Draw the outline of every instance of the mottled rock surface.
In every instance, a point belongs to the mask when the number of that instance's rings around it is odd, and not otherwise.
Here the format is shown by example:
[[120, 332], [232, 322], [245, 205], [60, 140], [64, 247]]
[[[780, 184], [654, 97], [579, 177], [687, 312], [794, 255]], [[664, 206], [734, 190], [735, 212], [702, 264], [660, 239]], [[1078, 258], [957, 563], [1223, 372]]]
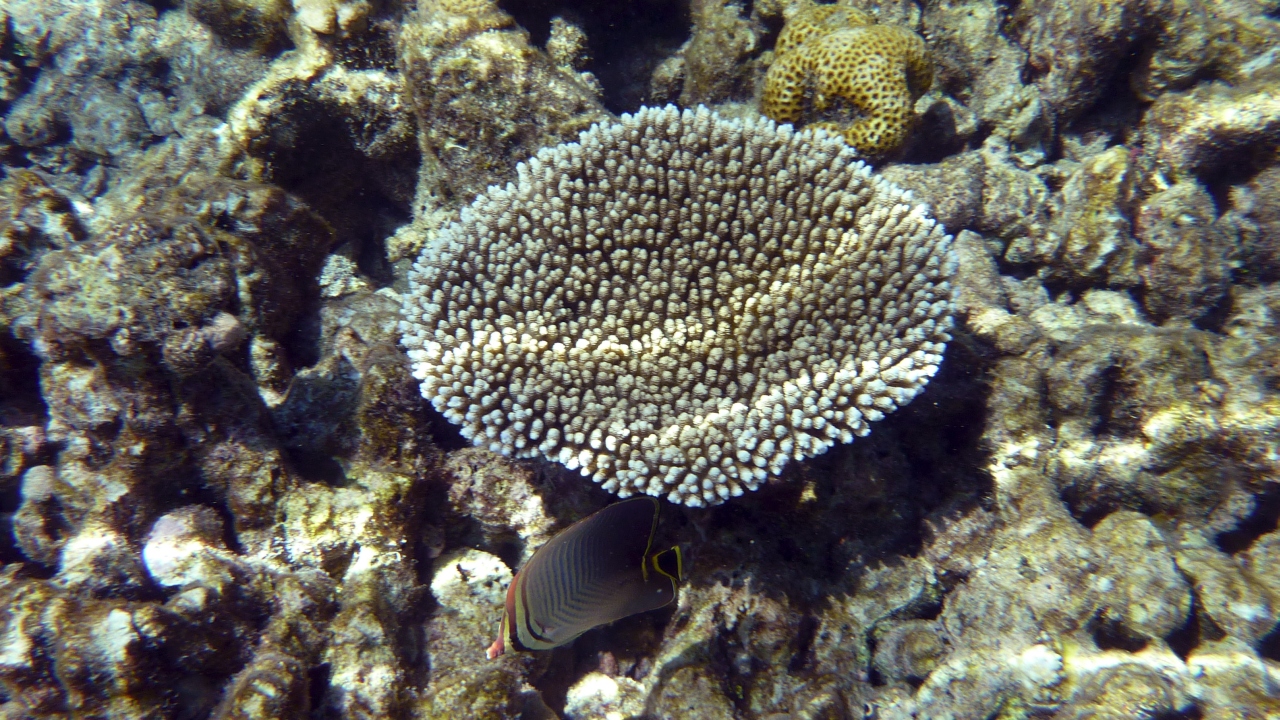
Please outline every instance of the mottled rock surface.
[[787, 0], [666, 0], [597, 4], [474, 0], [12, 0], [0, 6], [0, 693], [2, 718], [788, 718], [1268, 718], [1280, 714], [1280, 195], [1280, 25], [1273, 0], [847, 1], [853, 12], [919, 32], [934, 63], [934, 87], [915, 102], [911, 137], [878, 171], [928, 205], [955, 239], [957, 331], [924, 394], [852, 444], [788, 466], [779, 482], [710, 510], [664, 505], [659, 539], [684, 545], [691, 575], [676, 605], [586, 633], [567, 649], [484, 660], [513, 570], [551, 535], [611, 500], [601, 489], [548, 461], [513, 461], [470, 444], [422, 399], [396, 331], [410, 259], [488, 185], [509, 182], [518, 162], [641, 103], [709, 104], [731, 118], [754, 119], [779, 32], [803, 7]]

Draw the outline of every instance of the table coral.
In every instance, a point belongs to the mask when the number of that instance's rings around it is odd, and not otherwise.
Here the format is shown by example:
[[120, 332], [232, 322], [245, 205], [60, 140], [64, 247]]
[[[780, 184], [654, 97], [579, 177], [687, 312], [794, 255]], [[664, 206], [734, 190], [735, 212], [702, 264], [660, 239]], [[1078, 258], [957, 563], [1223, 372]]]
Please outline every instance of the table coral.
[[691, 505], [715, 504], [754, 489], [788, 462], [814, 456], [869, 432], [869, 425], [914, 398], [936, 371], [949, 334], [949, 236], [899, 189], [871, 174], [840, 141], [825, 134], [796, 133], [765, 119], [740, 124], [711, 113], [667, 107], [646, 109], [615, 124], [594, 126], [575, 142], [549, 148], [518, 168], [518, 183], [484, 194], [419, 257], [405, 298], [403, 338], [426, 396], [475, 443], [518, 457], [544, 456], [578, 470], [623, 497], [638, 491]]
[[[712, 509], [664, 505], [661, 531], [687, 548], [691, 576], [676, 605], [585, 633], [570, 649], [483, 662], [512, 570], [554, 532], [614, 499], [552, 463], [522, 461], [473, 446], [424, 402], [396, 328], [413, 256], [489, 184], [521, 181], [515, 166], [600, 120], [646, 80], [644, 61], [603, 71], [615, 38], [651, 39], [642, 27], [601, 30], [595, 6], [581, 3], [541, 51], [527, 2], [337, 0], [7, 0], [0, 9], [0, 592], [0, 718], [601, 718], [619, 716], [723, 718], [1280, 718], [1280, 394], [1280, 147], [1275, 0], [1110, 0], [1106, 2], [841, 0], [886, 22], [927, 29], [939, 92], [901, 156], [875, 176], [911, 191], [955, 237], [952, 306], [966, 321], [925, 394], [858, 441], [785, 468], [786, 479]], [[691, 42], [639, 50], [640, 61], [670, 53], [664, 98], [701, 97], [744, 124], [761, 122], [741, 101], [760, 88], [770, 54], [761, 49], [797, 0], [664, 0]], [[719, 247], [750, 247], [730, 226]], [[842, 159], [856, 150], [830, 136]]]
[[779, 122], [797, 122], [808, 117], [818, 122], [811, 123], [841, 133], [848, 143], [867, 155], [879, 155], [897, 148], [905, 139], [911, 125], [914, 101], [932, 85], [932, 63], [924, 40], [905, 27], [875, 24], [870, 16], [856, 9], [831, 5], [808, 5], [789, 21], [777, 40], [775, 61], [767, 71], [761, 105], [764, 113]]

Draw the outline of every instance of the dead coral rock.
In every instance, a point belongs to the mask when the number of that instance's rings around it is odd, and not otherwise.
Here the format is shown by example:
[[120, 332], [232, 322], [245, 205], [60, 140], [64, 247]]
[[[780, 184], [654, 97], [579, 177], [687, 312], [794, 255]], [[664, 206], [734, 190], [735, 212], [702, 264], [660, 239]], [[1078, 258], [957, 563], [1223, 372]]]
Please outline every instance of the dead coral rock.
[[1280, 166], [1271, 166], [1246, 183], [1232, 187], [1230, 194], [1230, 209], [1223, 217], [1224, 224], [1239, 236], [1239, 267], [1236, 272], [1239, 278], [1247, 282], [1271, 283], [1280, 280]]
[[1121, 507], [1152, 513], [1163, 513], [1214, 532], [1232, 530], [1251, 510], [1254, 496], [1266, 489], [1259, 479], [1275, 475], [1277, 463], [1264, 438], [1280, 421], [1280, 411], [1260, 385], [1277, 376], [1267, 359], [1277, 345], [1274, 326], [1265, 324], [1269, 308], [1264, 293], [1254, 293], [1237, 303], [1238, 313], [1228, 318], [1229, 338], [1189, 329], [1156, 329], [1145, 322], [1133, 301], [1121, 292], [1087, 291], [1078, 303], [1048, 303], [1028, 315], [1057, 349], [1043, 364], [1044, 398], [1053, 415], [1027, 415], [1052, 423], [1051, 432], [1031, 430], [1053, 448], [1050, 467], [1058, 487], [1078, 518]]
[[[175, 490], [183, 485], [181, 469], [187, 457], [172, 412], [173, 392], [165, 378], [133, 368], [109, 367], [96, 363], [43, 363], [41, 385], [51, 409], [45, 431], [62, 446], [56, 467], [38, 466], [28, 470], [23, 484], [31, 484], [31, 495], [24, 498], [15, 518], [15, 532], [25, 550], [43, 561], [79, 565], [100, 550], [112, 554], [112, 543], [101, 545], [103, 525], [131, 541], [141, 536], [154, 513], [154, 496], [149, 481], [155, 476], [179, 478], [170, 482]], [[132, 595], [142, 588], [134, 581], [132, 589], [119, 587], [120, 594]], [[120, 568], [126, 577], [134, 571]]]
[[925, 653], [923, 657], [940, 659], [913, 695], [885, 694], [875, 701], [883, 716], [904, 718], [918, 716], [976, 717], [1005, 702], [1025, 702], [1055, 706], [1060, 703], [1065, 659], [1060, 648], [1044, 637], [1069, 637], [1080, 633], [1097, 606], [1099, 592], [1089, 587], [1088, 578], [1096, 566], [1097, 556], [1086, 547], [1087, 535], [1063, 510], [1039, 473], [1023, 464], [1005, 465], [1001, 459], [994, 467], [1000, 517], [1010, 524], [994, 533], [991, 544], [963, 582], [948, 593], [938, 623], [950, 642], [950, 653]]
[[[405, 645], [399, 636], [407, 629], [401, 622], [411, 595], [403, 591], [415, 584], [411, 565], [399, 551], [383, 547], [379, 557], [362, 545], [344, 577], [337, 597], [340, 607], [329, 626], [329, 637], [321, 659], [331, 667], [330, 688], [324, 700], [325, 709], [341, 716], [354, 716], [364, 712], [376, 717], [389, 717], [404, 712], [410, 697], [406, 688], [409, 672], [404, 654]], [[360, 539], [377, 542], [377, 536], [394, 537], [396, 532], [366, 533]], [[378, 512], [391, 509], [381, 503]], [[403, 523], [398, 523], [403, 532], [408, 532]]]
[[[754, 714], [761, 715], [778, 708], [774, 703], [776, 698], [787, 697], [790, 704], [809, 694], [803, 684], [788, 676], [782, 669], [790, 666], [796, 651], [796, 641], [805, 618], [788, 598], [772, 598], [763, 593], [741, 591], [731, 595], [730, 602], [721, 607], [723, 628], [718, 650], [725, 652], [731, 667], [729, 675], [741, 688], [739, 700], [748, 706]], [[705, 698], [714, 705], [727, 697], [722, 688], [716, 688], [714, 695]], [[662, 694], [668, 693], [672, 680], [659, 683]]]
[[229, 44], [234, 47], [249, 47], [269, 52], [285, 39], [285, 31], [291, 8], [288, 0], [188, 0], [185, 4], [186, 11], [199, 21], [207, 25]]
[[1158, 321], [1169, 320], [1196, 321], [1217, 307], [1226, 293], [1232, 270], [1230, 262], [1234, 253], [1234, 239], [1217, 217], [1212, 197], [1195, 181], [1184, 181], [1145, 200], [1136, 213], [1135, 234], [1143, 244], [1143, 263], [1140, 268], [1145, 290], [1143, 302], [1149, 314]]
[[7, 8], [13, 41], [25, 50], [27, 67], [39, 71], [25, 94], [16, 99], [4, 123], [10, 137], [27, 148], [37, 148], [52, 143], [113, 157], [134, 155], [148, 134], [134, 97], [102, 78], [138, 77], [143, 74], [129, 68], [134, 62], [144, 66], [161, 57], [156, 47], [158, 24], [155, 9], [145, 5], [109, 0], [95, 0], [88, 2], [55, 2], [13, 5]]
[[985, 165], [979, 153], [970, 152], [948, 158], [936, 164], [924, 165], [894, 164], [881, 169], [882, 176], [900, 187], [908, 188], [915, 198], [927, 203], [933, 217], [952, 233], [974, 226], [982, 208], [982, 191], [985, 179]]
[[65, 539], [64, 535], [69, 523], [58, 495], [58, 477], [55, 469], [46, 465], [38, 465], [27, 470], [22, 477], [20, 488], [22, 502], [12, 519], [12, 530], [17, 544], [27, 559], [51, 566], [57, 565]]
[[1114, 71], [1128, 53], [1140, 48], [1141, 61], [1131, 81], [1142, 98], [1153, 99], [1168, 89], [1186, 86], [1213, 57], [1213, 25], [1211, 13], [1202, 0], [1129, 0], [1084, 6], [1041, 0], [1019, 4], [1012, 19], [1013, 35], [1029, 55], [1029, 64], [1044, 97], [1061, 120], [1073, 120], [1102, 96]]
[[979, 152], [983, 162], [981, 201], [978, 206], [979, 211], [972, 229], [984, 235], [1001, 241], [1004, 260], [1015, 265], [1046, 263], [1058, 253], [1061, 241], [1056, 232], [1052, 232], [1050, 209], [1050, 191], [1043, 178], [1018, 167], [1011, 155], [1008, 146], [998, 142], [988, 142]]
[[1020, 152], [1026, 149], [1043, 158], [1052, 134], [1052, 127], [1038, 88], [1023, 83], [1022, 73], [1027, 59], [1026, 52], [1009, 39], [1002, 29], [1005, 12], [999, 3], [987, 0], [960, 2], [930, 3], [923, 8], [923, 25], [929, 29], [929, 41], [937, 69], [937, 85], [951, 93], [976, 115], [980, 124], [991, 128], [992, 134], [1004, 138]]
[[1275, 597], [1267, 587], [1243, 571], [1237, 560], [1218, 549], [1196, 530], [1183, 531], [1175, 552], [1178, 566], [1193, 582], [1200, 609], [1220, 630], [1255, 647], [1275, 626], [1280, 617], [1280, 598]]
[[[53, 449], [49, 444], [42, 424], [24, 425], [15, 423], [0, 427], [0, 492], [11, 493], [13, 497], [20, 493], [19, 485], [21, 479], [27, 470], [48, 460]], [[17, 392], [0, 378], [0, 392], [14, 397], [19, 396]], [[7, 369], [4, 356], [0, 354], [0, 377], [4, 379], [4, 374]], [[10, 409], [13, 414], [18, 415], [17, 411]]]
[[791, 18], [779, 36], [775, 50], [775, 58], [766, 75], [761, 104], [763, 113], [780, 122], [807, 122], [842, 134], [848, 143], [867, 155], [879, 155], [895, 149], [905, 140], [912, 121], [914, 101], [931, 86], [933, 71], [928, 49], [920, 37], [905, 27], [874, 24], [872, 17], [856, 9], [817, 4], [807, 6]]
[[183, 328], [172, 333], [164, 339], [161, 355], [166, 365], [179, 375], [188, 376], [194, 374], [209, 363], [217, 355], [230, 353], [240, 346], [247, 334], [239, 320], [228, 312], [221, 311], [199, 328]]
[[167, 604], [90, 599], [60, 587], [55, 582], [22, 578], [11, 571], [0, 579], [0, 625], [8, 651], [0, 661], [0, 683], [13, 709], [28, 716], [55, 716], [72, 706], [85, 713], [125, 717], [165, 717], [181, 710], [213, 706], [207, 692], [183, 679], [196, 675], [217, 680], [236, 670], [236, 647], [220, 644], [215, 630], [225, 622], [226, 614], [210, 614], [215, 609], [206, 605], [189, 617], [181, 607], [191, 599], [181, 594]]
[[1070, 176], [1061, 193], [1061, 212], [1055, 217], [1054, 230], [1062, 239], [1058, 257], [1054, 261], [1055, 275], [1074, 280], [1105, 278], [1109, 287], [1133, 286], [1138, 280], [1135, 267], [1138, 249], [1132, 235], [1131, 220], [1133, 197], [1133, 172], [1128, 148], [1117, 146], [1087, 160]]
[[[53, 252], [34, 272], [28, 284], [36, 314], [29, 339], [49, 359], [61, 359], [87, 348], [86, 343], [107, 339], [119, 356], [131, 356], [158, 348], [172, 371], [185, 376], [205, 366], [217, 353], [235, 349], [234, 336], [240, 332], [226, 326], [233, 321], [251, 333], [285, 337], [332, 238], [328, 226], [295, 199], [272, 187], [210, 178], [193, 178], [177, 191], [163, 196], [155, 214], [139, 214], [119, 221], [77, 248]], [[244, 308], [244, 317], [231, 316], [230, 311]]]
[[571, 720], [588, 720], [594, 718], [609, 717], [613, 714], [623, 717], [642, 716], [645, 706], [643, 687], [639, 682], [624, 676], [612, 676], [599, 672], [590, 672], [585, 675], [569, 689], [566, 695], [564, 715]]
[[[1252, 573], [1266, 561], [1248, 558], [1236, 564], [1200, 532], [1180, 532], [1171, 544], [1152, 521], [1134, 511], [1111, 512], [1087, 534], [1064, 510], [1084, 519], [1116, 506], [1143, 507], [1193, 528], [1229, 529], [1250, 513], [1258, 479], [1275, 474], [1262, 452], [1260, 430], [1276, 423], [1270, 402], [1240, 405], [1244, 397], [1258, 397], [1255, 375], [1274, 332], [1259, 313], [1238, 317], [1231, 342], [1207, 333], [1151, 329], [1126, 293], [1089, 290], [1074, 305], [1043, 301], [1026, 315], [1044, 335], [1034, 348], [1056, 346], [1052, 352], [1037, 351], [997, 362], [991, 388], [989, 438], [993, 448], [998, 523], [978, 527], [989, 548], [973, 548], [983, 559], [977, 566], [960, 564], [966, 579], [947, 595], [940, 619], [952, 648], [912, 694], [878, 694], [881, 716], [967, 716], [1010, 697], [1049, 706], [1069, 718], [1186, 711], [1198, 694], [1199, 673], [1230, 657], [1240, 671], [1213, 670], [1212, 708], [1231, 717], [1225, 688], [1238, 688], [1250, 708], [1267, 706], [1252, 690], [1258, 681], [1256, 651], [1228, 643], [1258, 643], [1275, 625], [1274, 596]], [[1006, 282], [1002, 292], [964, 281], [967, 271], [992, 283], [993, 265], [983, 274], [965, 265], [983, 265], [982, 243], [965, 233], [955, 242], [960, 261], [957, 303], [994, 310], [1014, 311], [1014, 284]], [[1179, 659], [1161, 639], [1187, 625], [1192, 605], [1189, 578], [1196, 587], [1205, 638], [1226, 633], [1222, 646], [1202, 641], [1204, 660]], [[969, 556], [964, 543], [950, 545], [947, 526], [928, 557], [951, 565]], [[1239, 307], [1269, 307], [1257, 291]], [[1047, 629], [1059, 642], [1041, 644], [1036, 637]], [[885, 657], [876, 668], [897, 667]], [[1253, 545], [1266, 558], [1263, 539]], [[1082, 493], [1084, 477], [1094, 485]]]
[[69, 118], [74, 148], [89, 154], [110, 157], [126, 155], [148, 139], [151, 134], [136, 100], [119, 91], [109, 83], [91, 80], [77, 91], [81, 111]]
[[227, 688], [221, 702], [214, 709], [211, 717], [221, 720], [285, 720], [306, 715], [310, 709], [310, 690], [307, 669], [298, 659], [286, 654], [268, 650], [258, 654], [246, 668], [237, 674]]
[[240, 561], [226, 548], [224, 537], [226, 530], [222, 519], [213, 508], [205, 506], [188, 506], [166, 514], [156, 520], [148, 534], [142, 550], [142, 558], [150, 578], [163, 587], [179, 587], [199, 585], [212, 590], [227, 590], [229, 585], [244, 579], [244, 571], [239, 567]]
[[183, 422], [181, 431], [188, 439], [189, 459], [208, 488], [225, 501], [238, 542], [249, 552], [276, 552], [278, 524], [281, 516], [280, 499], [299, 480], [280, 445], [258, 387], [252, 378], [220, 359], [181, 385], [183, 407], [200, 408], [199, 421]]
[[[309, 669], [318, 664], [320, 650], [328, 639], [327, 626], [334, 612], [332, 582], [318, 572], [272, 572], [269, 566], [255, 568], [249, 563], [239, 563], [240, 568], [251, 572], [238, 578], [238, 582], [211, 592], [197, 582], [177, 595], [169, 603], [186, 615], [204, 619], [193, 637], [212, 646], [198, 646], [194, 656], [204, 658], [208, 665], [200, 669], [225, 685], [212, 718], [292, 718], [312, 707]], [[218, 696], [205, 699], [211, 708]]]
[[954, 246], [959, 268], [954, 282], [956, 309], [968, 316], [968, 327], [979, 336], [991, 341], [1002, 353], [1021, 353], [1040, 337], [1039, 331], [1025, 318], [1010, 312], [1010, 304], [989, 247], [982, 237], [966, 229], [958, 233]]
[[[361, 67], [375, 60], [350, 51], [355, 57], [329, 50], [327, 44], [317, 41], [291, 62], [284, 59], [272, 65], [266, 76], [230, 110], [218, 161], [227, 165], [236, 177], [279, 185], [314, 209], [346, 240], [353, 240], [360, 245], [381, 240], [382, 227], [390, 222], [388, 212], [406, 212], [412, 202], [420, 164], [413, 119], [402, 77], [385, 66], [389, 60], [370, 68]], [[372, 34], [358, 37], [371, 45], [370, 54], [392, 40]]]
[[1280, 577], [1272, 570], [1276, 567], [1280, 567], [1280, 529], [1257, 538], [1251, 546], [1237, 556], [1241, 564], [1242, 570], [1266, 588], [1272, 598], [1280, 599]]
[[[141, 537], [153, 518], [172, 497], [197, 489], [196, 478], [225, 503], [235, 519], [240, 542], [249, 549], [264, 549], [276, 517], [275, 503], [279, 492], [291, 482], [266, 424], [258, 391], [244, 375], [223, 360], [213, 362], [203, 377], [176, 381], [158, 366], [159, 358], [141, 351], [120, 359], [115, 353], [123, 346], [117, 333], [112, 344], [68, 333], [63, 339], [76, 351], [43, 363], [41, 387], [50, 408], [47, 432], [63, 445], [56, 468], [31, 468], [26, 474], [32, 490], [16, 515], [15, 532], [31, 558], [59, 566], [59, 577], [91, 592], [132, 595], [146, 584], [126, 580], [134, 571], [111, 559]], [[68, 313], [60, 318], [92, 318], [91, 314]], [[190, 416], [195, 407], [200, 408], [199, 421]]]
[[1171, 184], [1194, 175], [1201, 177], [1223, 169], [1230, 163], [1247, 161], [1280, 148], [1280, 97], [1276, 94], [1272, 83], [1256, 81], [1238, 87], [1219, 82], [1204, 83], [1186, 92], [1165, 94], [1158, 99], [1144, 115], [1139, 131], [1144, 151], [1144, 164], [1150, 166], [1149, 174]]
[[886, 631], [876, 633], [875, 654], [873, 660], [876, 669], [885, 680], [891, 683], [919, 682], [928, 676], [943, 661], [950, 650], [950, 642], [942, 626], [934, 621], [916, 619], [890, 626]]
[[[150, 218], [140, 218], [70, 253], [65, 250], [41, 265], [32, 283], [41, 311], [39, 348], [47, 357], [62, 359], [78, 341], [117, 339], [117, 347], [133, 349], [135, 343], [160, 343], [176, 328], [200, 324], [202, 319], [233, 305], [234, 287], [232, 262], [214, 238], [196, 223], [172, 223]], [[130, 264], [120, 261], [130, 256]]]
[[[1218, 547], [1234, 547], [1253, 525], [1244, 524], [1274, 492], [1275, 452], [1263, 437], [1280, 423], [1274, 400], [1274, 358], [1280, 302], [1271, 286], [1231, 289], [1232, 309], [1221, 335], [1184, 328], [1155, 328], [1129, 293], [1092, 288], [1051, 299], [1039, 276], [1016, 280], [999, 274], [998, 242], [962, 231], [954, 244], [958, 262], [955, 302], [969, 314], [969, 328], [1010, 355], [992, 361], [984, 438], [992, 452], [993, 506], [937, 522], [920, 555], [932, 564], [945, 598], [937, 621], [892, 617], [877, 624], [872, 666], [887, 683], [859, 698], [884, 718], [984, 716], [993, 708], [1043, 707], [1071, 718], [1125, 717], [1195, 712], [1245, 718], [1275, 704], [1261, 688], [1277, 618], [1275, 592], [1266, 572], [1274, 543], [1266, 535], [1232, 557]], [[867, 668], [857, 653], [858, 623], [823, 623], [813, 639], [818, 664], [842, 651], [841, 668]], [[1122, 149], [1061, 162], [1061, 169], [1084, 173], [1094, 157], [1099, 182], [1107, 179], [1106, 160], [1119, 160], [1134, 180], [1111, 186], [1136, 195], [1142, 170]], [[1164, 641], [1192, 625], [1192, 594], [1197, 598], [1198, 645], [1183, 658]], [[1127, 207], [1124, 193], [1080, 192], [1080, 199], [1101, 198], [1097, 219]], [[1024, 322], [1035, 335], [1026, 345], [1005, 344], [1005, 327]], [[928, 674], [912, 680], [912, 638], [920, 640]], [[934, 622], [942, 628], [946, 652], [929, 635]]]
[[744, 16], [744, 6], [733, 0], [696, 0], [691, 5], [694, 35], [682, 51], [684, 79], [678, 103], [685, 107], [695, 107], [700, 104], [711, 104], [734, 100], [743, 101], [749, 100], [754, 91], [754, 80], [758, 73], [758, 61], [751, 59], [756, 53], [764, 30], [757, 18]]
[[733, 704], [722, 690], [721, 681], [706, 669], [698, 666], [689, 666], [674, 670], [653, 697], [651, 703], [653, 713], [660, 717], [696, 717], [711, 720], [730, 720], [736, 717]]
[[132, 538], [99, 519], [84, 525], [77, 534], [62, 547], [57, 578], [60, 585], [84, 597], [104, 598], [113, 597], [137, 598], [146, 596], [150, 590]]
[[66, 248], [85, 237], [86, 233], [69, 199], [64, 195], [51, 187], [37, 174], [28, 170], [10, 169], [6, 177], [0, 181], [0, 292], [4, 292], [4, 287], [24, 281], [46, 251]]
[[952, 520], [935, 519], [926, 526], [932, 537], [923, 549], [922, 556], [932, 566], [942, 592], [946, 592], [946, 586], [959, 578], [965, 577], [981, 564], [992, 544], [994, 535], [1001, 527], [999, 519], [995, 513], [984, 509], [977, 509]]
[[366, 0], [296, 0], [293, 4], [298, 25], [319, 36], [334, 36], [344, 39], [363, 33], [368, 27], [369, 20], [374, 11], [374, 4]]
[[[523, 542], [523, 555], [527, 557], [554, 534], [555, 523], [546, 506], [543, 489], [535, 483], [532, 470], [490, 451], [478, 448], [469, 448], [451, 453], [446, 463], [449, 479], [448, 495], [450, 506], [457, 515], [479, 524], [483, 545], [494, 549], [517, 539]], [[588, 512], [581, 512], [577, 517], [585, 516]]]
[[607, 116], [593, 91], [558, 67], [545, 54], [529, 45], [527, 37], [495, 3], [478, 0], [434, 0], [422, 4], [400, 31], [400, 62], [421, 130], [419, 141], [441, 191], [468, 201], [491, 184], [513, 177], [515, 165], [541, 146], [557, 144]]
[[546, 45], [546, 51], [551, 60], [560, 68], [568, 70], [578, 70], [590, 59], [586, 33], [580, 26], [557, 16], [551, 19], [550, 33]]
[[252, 52], [228, 48], [207, 29], [182, 12], [160, 12], [150, 5], [132, 0], [53, 0], [49, 2], [16, 4], [9, 8], [13, 41], [27, 53], [24, 64], [33, 80], [15, 100], [5, 120], [5, 128], [29, 164], [48, 172], [58, 186], [93, 198], [127, 176], [157, 136], [173, 136], [178, 129], [190, 134], [226, 109], [235, 97], [258, 78], [266, 63]]
[[524, 677], [532, 665], [547, 657], [510, 651], [495, 663], [483, 661], [485, 649], [497, 634], [507, 585], [512, 581], [512, 573], [496, 556], [469, 548], [440, 558], [431, 582], [431, 592], [440, 607], [428, 623], [427, 630], [432, 656], [432, 671], [430, 683], [419, 704], [418, 711], [427, 717], [460, 714], [466, 717], [502, 719], [522, 717]]
[[1088, 657], [1097, 664], [1091, 667], [1084, 662], [1066, 664], [1069, 697], [1057, 716], [1074, 720], [1099, 720], [1103, 718], [1128, 718], [1155, 717], [1190, 710], [1193, 706], [1186, 690], [1187, 679], [1171, 661], [1175, 656], [1167, 651], [1153, 657], [1140, 655], [1136, 657], [1123, 653]]
[[1217, 78], [1235, 85], [1240, 85], [1259, 78], [1268, 77], [1274, 78], [1277, 68], [1268, 55], [1280, 39], [1280, 24], [1275, 21], [1273, 0], [1240, 0], [1236, 2], [1214, 4], [1216, 31], [1213, 72]]
[[684, 56], [676, 54], [662, 61], [654, 70], [650, 78], [647, 97], [648, 101], [652, 104], [657, 105], [677, 102], [681, 93], [687, 74]]
[[1091, 331], [1078, 344], [1060, 353], [1046, 375], [1049, 404], [1056, 411], [1059, 448], [1074, 448], [1059, 455], [1059, 483], [1074, 503], [1077, 514], [1111, 503], [1138, 509], [1185, 513], [1212, 507], [1232, 481], [1218, 473], [1220, 482], [1206, 483], [1183, 461], [1171, 469], [1136, 461], [1123, 455], [1123, 448], [1145, 436], [1147, 442], [1164, 440], [1153, 422], [1166, 406], [1186, 397], [1186, 390], [1212, 377], [1204, 352], [1204, 340], [1190, 333], [1168, 333], [1136, 328]]
[[1158, 530], [1145, 515], [1131, 511], [1118, 511], [1107, 516], [1093, 528], [1093, 538], [1104, 560], [1105, 570], [1099, 572], [1095, 582], [1108, 584], [1104, 595], [1106, 606], [1101, 617], [1103, 621], [1119, 624], [1128, 635], [1156, 640], [1166, 637], [1186, 622], [1191, 610], [1191, 589], [1175, 565], [1174, 556]]
[[319, 659], [330, 667], [329, 686], [321, 702], [326, 711], [348, 716], [365, 708], [374, 716], [392, 716], [403, 711], [408, 698], [404, 688], [408, 680], [404, 619], [420, 595], [413, 590], [416, 576], [409, 538], [414, 534], [421, 487], [411, 476], [382, 471], [353, 460], [347, 464], [342, 488], [315, 482], [295, 487], [282, 499], [284, 546], [291, 566], [317, 568], [339, 582], [334, 594], [336, 613], [322, 628], [326, 638]]
[[163, 693], [148, 692], [156, 681], [172, 683], [177, 679], [174, 667], [167, 667], [156, 637], [146, 637], [147, 630], [158, 629], [163, 622], [141, 616], [155, 612], [154, 608], [132, 606], [117, 602], [79, 602], [45, 581], [20, 581], [8, 576], [3, 584], [5, 636], [14, 652], [7, 654], [0, 668], [0, 680], [5, 686], [6, 694], [30, 713], [52, 714], [72, 703], [81, 711], [108, 715], [135, 716], [174, 710], [175, 702]]
[[1206, 712], [1228, 720], [1243, 720], [1275, 712], [1280, 705], [1276, 702], [1274, 661], [1260, 657], [1258, 653], [1237, 638], [1226, 637], [1220, 640], [1203, 642], [1194, 649], [1187, 658], [1187, 665], [1196, 675], [1196, 687], [1199, 692], [1198, 697]]
[[[912, 659], [900, 653], [911, 654], [912, 639], [900, 636], [922, 628], [911, 624], [913, 610], [925, 608], [937, 599], [937, 580], [931, 565], [922, 560], [911, 560], [897, 566], [869, 569], [860, 580], [858, 592], [833, 604], [819, 615], [812, 646], [813, 672], [818, 676], [856, 673], [863, 677], [883, 665], [893, 681], [905, 683], [911, 669], [920, 670], [929, 662], [923, 655]], [[872, 643], [879, 637], [893, 636], [883, 653], [873, 656]], [[940, 649], [935, 659], [946, 653]], [[945, 636], [946, 630], [939, 629], [940, 636]]]
[[[1280, 324], [1280, 286], [1271, 284], [1258, 287], [1236, 285], [1232, 289], [1232, 308], [1223, 329], [1229, 339], [1223, 341], [1221, 361], [1232, 374], [1234, 382], [1249, 389], [1250, 397], [1265, 397], [1269, 388], [1273, 388], [1280, 379], [1280, 367], [1257, 361], [1280, 350], [1280, 336], [1275, 330]], [[1265, 412], [1268, 404], [1264, 403], [1258, 411]], [[1252, 409], [1240, 408], [1248, 413]]]
[[403, 356], [394, 349], [394, 335], [399, 316], [397, 302], [386, 294], [364, 290], [325, 302], [320, 310], [318, 347], [320, 359], [295, 374], [284, 397], [271, 409], [273, 423], [284, 445], [291, 450], [311, 454], [374, 459], [388, 468], [402, 460], [406, 471], [421, 470], [428, 434], [420, 397]]

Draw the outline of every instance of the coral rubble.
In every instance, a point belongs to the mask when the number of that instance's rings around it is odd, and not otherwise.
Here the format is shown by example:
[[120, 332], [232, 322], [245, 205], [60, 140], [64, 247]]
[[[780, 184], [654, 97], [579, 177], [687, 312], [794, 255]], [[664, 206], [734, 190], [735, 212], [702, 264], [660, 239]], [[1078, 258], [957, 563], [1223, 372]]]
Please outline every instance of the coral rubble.
[[[1270, 718], [1280, 715], [1280, 227], [1280, 23], [1275, 0], [935, 1], [650, 0], [626, 4], [473, 0], [7, 0], [0, 12], [0, 718], [735, 718]], [[473, 202], [536, 186], [547, 203], [576, 193], [527, 174], [596, 123], [613, 128], [643, 104], [709, 105], [732, 128], [778, 128], [762, 115], [782, 98], [806, 123], [879, 117], [878, 135], [850, 139], [953, 236], [952, 338], [925, 395], [881, 421], [866, 438], [784, 466], [756, 491], [706, 509], [663, 503], [660, 541], [684, 545], [691, 577], [674, 605], [587, 632], [567, 648], [484, 660], [513, 571], [552, 535], [613, 498], [556, 463], [477, 448], [423, 398], [399, 330], [415, 257], [475, 224]], [[783, 193], [778, 238], [799, 232], [808, 195]], [[725, 224], [724, 264], [762, 238]], [[727, 369], [695, 358], [670, 372], [702, 372], [708, 395]], [[809, 372], [798, 335], [779, 380]], [[878, 64], [866, 73], [830, 73], [854, 55]], [[616, 190], [642, 198], [647, 166]], [[567, 277], [538, 291], [604, 287]], [[717, 183], [760, 169], [724, 165]], [[824, 287], [807, 301], [817, 313], [834, 296]], [[869, 104], [851, 97], [893, 86]], [[807, 259], [770, 248], [800, 270]]]

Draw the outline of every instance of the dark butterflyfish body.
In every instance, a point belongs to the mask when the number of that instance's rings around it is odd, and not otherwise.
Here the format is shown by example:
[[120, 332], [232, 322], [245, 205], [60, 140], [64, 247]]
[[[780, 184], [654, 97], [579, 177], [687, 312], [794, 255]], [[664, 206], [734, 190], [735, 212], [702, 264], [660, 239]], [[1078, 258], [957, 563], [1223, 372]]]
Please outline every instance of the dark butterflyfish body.
[[514, 578], [507, 593], [500, 634], [486, 653], [491, 660], [502, 654], [508, 646], [521, 650], [545, 650], [567, 644], [588, 630], [625, 617], [665, 606], [675, 599], [683, 573], [683, 558], [678, 546], [653, 553], [652, 545], [659, 514], [659, 501], [651, 497], [638, 497], [612, 504], [564, 530], [538, 549]]

